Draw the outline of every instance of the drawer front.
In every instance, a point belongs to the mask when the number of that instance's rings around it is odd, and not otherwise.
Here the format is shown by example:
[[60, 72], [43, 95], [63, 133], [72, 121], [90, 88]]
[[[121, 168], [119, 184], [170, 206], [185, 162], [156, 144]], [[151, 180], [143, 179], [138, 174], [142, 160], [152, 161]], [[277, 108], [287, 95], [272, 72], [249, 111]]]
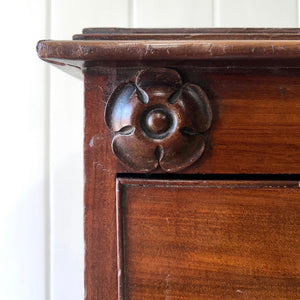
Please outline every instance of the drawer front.
[[119, 179], [117, 183], [117, 211], [119, 290], [119, 299], [277, 299], [300, 299], [300, 190], [297, 182], [239, 181], [235, 182], [217, 181], [180, 181]]

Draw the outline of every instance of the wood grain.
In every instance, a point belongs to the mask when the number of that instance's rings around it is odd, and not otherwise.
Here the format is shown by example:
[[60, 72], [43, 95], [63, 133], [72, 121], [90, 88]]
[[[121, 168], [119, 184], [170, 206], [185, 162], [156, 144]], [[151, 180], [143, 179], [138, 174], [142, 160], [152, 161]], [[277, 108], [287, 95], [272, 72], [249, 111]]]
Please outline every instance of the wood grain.
[[84, 159], [85, 163], [84, 210], [85, 264], [85, 300], [108, 300], [117, 299], [117, 254], [116, 231], [115, 192], [115, 163], [110, 154], [110, 138], [106, 128], [103, 114], [99, 114], [99, 110], [104, 112], [105, 104], [104, 100], [112, 87], [113, 87], [114, 73], [110, 71], [110, 76], [103, 75], [102, 77], [86, 76], [85, 81], [85, 136]]
[[200, 40], [168, 40], [164, 42], [159, 40], [111, 40], [107, 41], [95, 40], [85, 40], [63, 41], [59, 42], [58, 41], [40, 41], [37, 47], [40, 58], [45, 59], [54, 63], [61, 63], [61, 60], [90, 61], [126, 61], [130, 60], [134, 61], [181, 60], [198, 60], [209, 59], [209, 60], [229, 58], [240, 59], [244, 58], [251, 59], [300, 59], [299, 40]]
[[[175, 66], [178, 72], [186, 82], [196, 84], [202, 88], [208, 96], [212, 108], [213, 122], [206, 140], [206, 148], [202, 157], [190, 167], [181, 171], [181, 173], [204, 174], [300, 174], [300, 100], [300, 70], [290, 69], [280, 70], [273, 68], [251, 69], [247, 68], [237, 69], [200, 68], [188, 66]], [[115, 80], [112, 84], [114, 89], [120, 84], [135, 75], [140, 68], [97, 68], [88, 72], [94, 83], [94, 88], [102, 85], [101, 81], [103, 76], [97, 73], [105, 73], [108, 77], [110, 72], [114, 72]], [[129, 173], [133, 170], [128, 168], [121, 163], [116, 162], [116, 173]], [[109, 90], [106, 97], [101, 100], [106, 104], [113, 90]], [[97, 106], [98, 116], [102, 118], [105, 112]], [[96, 102], [98, 96], [91, 92], [90, 97]], [[134, 155], [142, 155], [143, 148], [139, 149]], [[95, 157], [96, 161], [102, 159], [100, 151], [99, 156]], [[111, 149], [107, 149], [107, 154], [112, 153]], [[112, 141], [113, 133], [105, 133], [110, 135]], [[92, 128], [97, 126], [91, 123]], [[96, 131], [97, 127], [91, 130]]]
[[125, 179], [119, 179], [118, 211], [122, 245], [123, 261], [118, 262], [123, 268], [123, 287], [124, 299], [276, 299], [300, 299], [300, 190], [297, 182], [254, 182], [238, 181], [234, 182], [216, 181], [207, 182], [197, 181], [160, 181]]
[[181, 35], [188, 34], [210, 34], [215, 33], [227, 35], [228, 38], [233, 34], [243, 34], [245, 39], [252, 34], [257, 34], [271, 36], [275, 34], [300, 34], [300, 28], [112, 28], [106, 27], [104, 28], [84, 28], [82, 31], [83, 34], [105, 34], [112, 39], [114, 34], [122, 34], [129, 37], [133, 34], [141, 34], [139, 35], [148, 34], [177, 34]]
[[265, 59], [264, 64], [276, 66], [282, 59], [293, 66], [299, 65], [300, 52], [299, 47], [299, 28], [276, 29], [250, 28], [246, 29], [232, 28], [182, 29], [157, 29], [89, 28], [83, 30], [83, 34], [73, 35], [73, 41], [59, 41], [43, 40], [38, 42], [37, 51], [40, 58], [61, 67], [63, 66], [69, 72], [72, 65], [77, 71], [86, 69], [86, 65], [95, 66], [95, 62], [101, 62], [102, 65], [108, 62], [114, 65], [127, 65], [130, 61], [135, 63], [143, 61], [151, 62], [176, 61], [182, 62], [199, 60], [203, 61], [208, 60], [218, 64], [220, 60], [235, 59], [239, 61], [251, 60], [250, 66], [258, 59]]
[[[300, 172], [300, 77], [298, 72], [290, 71], [290, 76], [282, 75], [278, 72], [268, 73], [262, 70], [249, 74], [240, 72], [236, 74], [217, 72], [203, 75], [202, 86], [207, 87], [207, 92], [213, 106], [213, 112], [216, 116], [208, 140], [209, 150], [205, 151], [201, 161], [188, 172], [223, 173], [275, 173], [281, 173], [296, 174]], [[196, 74], [191, 72], [192, 77], [188, 79], [194, 82], [198, 79]]]
[[251, 39], [258, 40], [284, 40], [289, 39], [298, 41], [300, 32], [299, 28], [197, 28], [158, 28], [154, 29], [138, 28], [87, 28], [83, 30], [82, 34], [77, 34], [73, 36], [73, 40], [156, 40], [174, 40], [179, 39], [185, 40], [189, 39], [194, 40], [236, 40], [234, 39], [243, 40]]

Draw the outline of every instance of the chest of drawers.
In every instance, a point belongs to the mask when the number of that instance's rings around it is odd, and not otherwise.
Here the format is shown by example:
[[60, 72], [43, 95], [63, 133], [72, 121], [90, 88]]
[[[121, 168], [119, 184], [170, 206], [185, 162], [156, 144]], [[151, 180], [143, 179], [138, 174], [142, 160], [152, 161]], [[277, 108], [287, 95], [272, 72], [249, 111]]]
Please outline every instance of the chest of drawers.
[[85, 93], [85, 133], [84, 150], [85, 172], [85, 299], [300, 299], [300, 190], [299, 186], [300, 156], [300, 29], [155, 29], [110, 29], [90, 28], [73, 37], [73, 41], [40, 41], [37, 48], [40, 58], [84, 79]]

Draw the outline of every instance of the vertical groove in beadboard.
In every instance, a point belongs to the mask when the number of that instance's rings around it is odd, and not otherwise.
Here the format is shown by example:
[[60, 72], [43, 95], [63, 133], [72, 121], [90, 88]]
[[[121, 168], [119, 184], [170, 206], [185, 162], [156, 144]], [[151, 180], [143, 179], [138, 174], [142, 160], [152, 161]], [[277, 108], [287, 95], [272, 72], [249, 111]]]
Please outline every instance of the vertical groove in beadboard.
[[215, 10], [214, 12], [215, 6], [215, 0], [212, 0], [212, 4], [211, 2], [212, 8], [212, 13], [211, 17], [212, 19], [211, 23], [212, 25], [210, 26], [215, 27]]
[[128, 27], [130, 27], [130, 28], [134, 27], [134, 11], [135, 13], [134, 4], [135, 6], [134, 0], [127, 0], [128, 2]]
[[213, 9], [212, 14], [212, 21], [213, 27], [220, 27], [220, 13], [219, 4], [218, 0], [212, 0]]
[[[47, 64], [45, 67], [45, 92], [44, 96], [45, 106], [45, 122], [44, 126], [45, 140], [45, 164], [44, 168], [45, 172], [45, 193], [44, 198], [45, 234], [44, 238], [45, 248], [45, 300], [50, 300], [51, 298], [51, 247], [50, 232], [51, 226], [50, 193], [50, 129], [50, 118], [51, 120], [50, 111], [51, 113], [50, 104], [50, 66]], [[46, 2], [45, 34], [45, 38], [49, 39], [51, 36], [51, 0], [45, 0]]]
[[298, 23], [298, 27], [300, 27], [300, 10], [299, 12], [300, 8], [300, 0], [298, 0], [297, 3], [297, 13]]

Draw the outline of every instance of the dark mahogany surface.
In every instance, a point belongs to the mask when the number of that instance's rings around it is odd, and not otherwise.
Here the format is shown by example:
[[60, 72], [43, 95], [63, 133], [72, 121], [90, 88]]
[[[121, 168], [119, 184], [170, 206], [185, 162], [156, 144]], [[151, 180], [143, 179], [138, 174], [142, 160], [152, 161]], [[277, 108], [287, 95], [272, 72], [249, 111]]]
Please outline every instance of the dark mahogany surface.
[[126, 65], [130, 61], [160, 61], [160, 62], [173, 60], [177, 61], [206, 60], [213, 61], [225, 59], [251, 60], [251, 64], [257, 64], [252, 60], [259, 59], [265, 59], [264, 64], [278, 65], [280, 59], [295, 64], [299, 64], [300, 53], [299, 46], [299, 28], [271, 29], [258, 28], [258, 29], [225, 28], [203, 29], [137, 29], [115, 28], [89, 28], [83, 30], [83, 34], [74, 35], [73, 41], [59, 41], [43, 40], [38, 43], [37, 50], [40, 58], [64, 68], [68, 71], [70, 66], [84, 70], [86, 66], [95, 65], [96, 62], [116, 63], [120, 65]]
[[119, 282], [121, 299], [300, 299], [300, 190], [297, 182], [231, 181], [160, 181], [125, 179], [119, 179], [118, 190], [119, 268], [123, 272]]
[[170, 40], [174, 39], [183, 40], [223, 40], [230, 40], [228, 39], [237, 40], [245, 40], [249, 39], [258, 40], [298, 40], [300, 32], [299, 28], [284, 28], [280, 29], [252, 28], [245, 29], [239, 28], [211, 28], [191, 29], [175, 28], [155, 29], [132, 28], [133, 29], [121, 28], [85, 28], [82, 34], [73, 35], [73, 40]]
[[107, 104], [105, 114], [106, 123], [113, 133], [112, 148], [115, 155], [128, 167], [138, 172], [150, 172], [156, 170], [161, 170], [167, 172], [177, 172], [191, 165], [201, 157], [205, 148], [205, 135], [208, 131], [212, 122], [212, 113], [209, 99], [199, 85], [183, 82], [179, 73], [170, 68], [147, 68], [136, 73], [130, 82], [122, 83], [114, 92]]
[[[207, 174], [215, 173], [224, 174], [300, 174], [300, 103], [299, 99], [300, 91], [300, 71], [294, 69], [288, 70], [268, 69], [250, 70], [246, 68], [234, 70], [177, 66], [176, 70], [181, 75], [185, 82], [196, 84], [202, 88], [208, 96], [212, 110], [213, 119], [211, 127], [206, 138], [206, 147], [201, 158], [188, 168], [181, 170], [180, 173]], [[89, 106], [95, 102], [94, 112], [100, 119], [104, 118], [104, 112], [99, 107], [100, 103], [105, 105], [119, 84], [134, 76], [139, 68], [121, 69], [110, 69], [102, 69], [103, 76], [98, 75], [96, 70], [86, 74], [86, 82], [93, 82], [94, 86], [89, 93]], [[89, 129], [88, 143], [101, 138], [100, 127], [94, 122]], [[144, 157], [145, 149], [137, 146], [131, 155], [133, 161], [135, 157], [145, 163], [148, 161]], [[120, 173], [130, 172], [140, 172], [135, 168], [131, 168], [122, 164], [115, 156], [117, 166], [116, 171]], [[95, 151], [95, 161], [102, 161], [103, 152], [97, 152], [103, 145], [95, 142], [91, 151]], [[101, 81], [104, 75], [112, 84], [104, 87]], [[106, 133], [110, 136], [108, 142], [113, 140], [113, 134], [107, 126]], [[111, 145], [104, 150], [107, 155], [112, 154]], [[194, 115], [186, 118], [200, 118], [201, 114], [197, 115], [196, 110]], [[98, 93], [101, 89], [104, 98], [99, 98]], [[130, 122], [122, 125], [133, 125]]]

